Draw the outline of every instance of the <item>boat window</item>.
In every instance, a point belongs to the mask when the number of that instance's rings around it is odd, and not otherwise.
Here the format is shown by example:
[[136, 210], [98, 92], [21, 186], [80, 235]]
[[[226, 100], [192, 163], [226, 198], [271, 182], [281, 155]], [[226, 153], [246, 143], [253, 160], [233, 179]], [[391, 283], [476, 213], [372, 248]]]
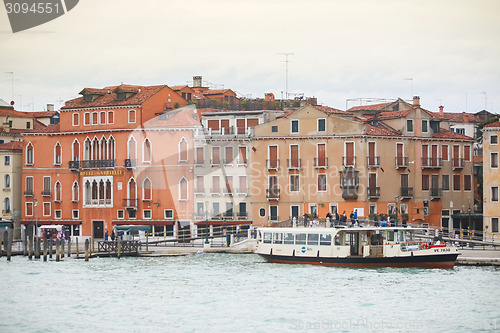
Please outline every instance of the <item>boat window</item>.
[[364, 245], [368, 244], [368, 238], [366, 233], [362, 233], [360, 234], [361, 236], [361, 243]]
[[301, 234], [296, 234], [296, 240], [295, 244], [304, 245], [306, 244], [306, 234], [304, 233], [299, 233]]
[[402, 231], [398, 231], [398, 241], [403, 242], [405, 241], [404, 236], [404, 231], [400, 230]]
[[324, 245], [329, 246], [331, 245], [331, 238], [332, 238], [331, 234], [321, 234], [320, 237], [320, 245]]
[[275, 244], [283, 244], [283, 233], [274, 233], [273, 242]]
[[390, 241], [394, 241], [394, 232], [393, 230], [389, 230], [388, 232], [387, 230], [387, 240]]
[[292, 233], [285, 233], [284, 238], [284, 244], [294, 244], [294, 234]]
[[414, 240], [414, 236], [413, 232], [407, 231], [405, 231], [405, 236], [406, 242], [410, 242]]
[[271, 243], [272, 241], [272, 233], [266, 233], [268, 232], [264, 233], [264, 238], [263, 242], [266, 243]]
[[308, 238], [307, 243], [309, 245], [318, 245], [319, 241], [319, 234], [308, 234]]
[[335, 240], [335, 245], [342, 245], [342, 239], [340, 233], [338, 233], [337, 235], [336, 233]]

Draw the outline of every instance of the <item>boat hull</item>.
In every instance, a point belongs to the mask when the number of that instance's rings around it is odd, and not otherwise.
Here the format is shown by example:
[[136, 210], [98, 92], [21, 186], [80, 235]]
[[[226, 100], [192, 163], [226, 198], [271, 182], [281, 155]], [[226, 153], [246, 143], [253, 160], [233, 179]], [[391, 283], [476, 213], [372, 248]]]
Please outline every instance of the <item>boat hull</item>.
[[296, 264], [306, 264], [328, 266], [334, 266], [366, 268], [391, 267], [407, 267], [430, 268], [437, 268], [450, 269], [454, 267], [458, 253], [454, 253], [438, 255], [423, 255], [415, 256], [393, 257], [359, 257], [355, 256], [342, 258], [312, 257], [287, 256], [263, 254], [258, 253], [267, 261], [273, 263]]

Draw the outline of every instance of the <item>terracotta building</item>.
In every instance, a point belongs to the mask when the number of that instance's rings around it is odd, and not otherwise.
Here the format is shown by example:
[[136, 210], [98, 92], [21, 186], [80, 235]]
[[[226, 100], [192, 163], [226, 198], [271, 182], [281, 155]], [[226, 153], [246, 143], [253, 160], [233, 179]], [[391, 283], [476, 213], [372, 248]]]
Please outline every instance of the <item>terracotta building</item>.
[[499, 227], [500, 211], [499, 192], [500, 184], [499, 159], [500, 150], [499, 146], [500, 128], [500, 123], [498, 121], [484, 126], [483, 131], [483, 211], [484, 235], [487, 240], [498, 240], [500, 237]]

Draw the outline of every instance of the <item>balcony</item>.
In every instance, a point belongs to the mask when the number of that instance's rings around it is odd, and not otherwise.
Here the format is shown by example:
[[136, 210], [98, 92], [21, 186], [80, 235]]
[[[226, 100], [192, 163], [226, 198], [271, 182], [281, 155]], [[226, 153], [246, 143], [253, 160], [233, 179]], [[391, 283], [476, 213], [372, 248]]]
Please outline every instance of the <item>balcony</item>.
[[3, 211], [2, 209], [2, 214], [5, 215], [10, 215], [11, 214], [11, 210], [9, 209], [4, 209]]
[[326, 157], [322, 158], [314, 158], [314, 167], [318, 169], [327, 169], [328, 167], [328, 158]]
[[368, 199], [378, 199], [380, 196], [380, 187], [367, 187], [367, 195]]
[[238, 212], [237, 215], [238, 219], [247, 219], [248, 217], [248, 213], [246, 212]]
[[266, 165], [268, 170], [279, 170], [280, 165], [280, 161], [279, 159], [276, 159], [272, 160], [266, 160]]
[[422, 158], [422, 168], [425, 169], [438, 169], [442, 168], [442, 158], [433, 157], [430, 157], [426, 158]]
[[356, 166], [356, 157], [354, 156], [343, 156], [343, 160], [342, 158], [343, 163], [343, 167], [346, 168], [355, 168]]
[[79, 170], [79, 161], [69, 161], [69, 169], [73, 171], [74, 170]]
[[124, 162], [124, 166], [128, 169], [132, 169], [136, 168], [137, 164], [137, 160], [135, 159], [125, 159]]
[[272, 188], [266, 189], [266, 196], [267, 200], [279, 200], [280, 196], [280, 190], [278, 187], [274, 187]]
[[233, 215], [234, 216], [232, 211], [227, 211], [223, 213], [222, 216], [225, 219], [233, 219]]
[[211, 195], [214, 196], [219, 196], [221, 195], [221, 191], [220, 188], [211, 188], [210, 191]]
[[380, 167], [380, 156], [368, 156], [367, 159], [367, 167], [370, 168], [376, 168]]
[[287, 159], [287, 166], [288, 170], [300, 170], [301, 168], [301, 159]]
[[198, 189], [197, 187], [194, 191], [194, 195], [196, 196], [200, 196], [204, 195], [204, 188]]
[[464, 168], [464, 159], [462, 158], [452, 158], [452, 169], [455, 170], [460, 170]]
[[115, 162], [114, 158], [109, 160], [82, 160], [81, 163], [81, 168], [84, 169], [97, 169], [110, 168], [114, 168], [115, 166]]
[[212, 167], [216, 166], [214, 167], [219, 167], [221, 164], [221, 160], [219, 159], [212, 159], [211, 158], [210, 163]]
[[41, 192], [41, 195], [44, 197], [51, 197], [51, 191], [49, 190], [45, 190]]
[[248, 189], [246, 188], [238, 188], [234, 191], [236, 192], [238, 196], [247, 196], [248, 194]]
[[31, 196], [32, 198], [33, 194], [33, 190], [27, 190], [25, 191], [24, 192], [24, 196]]
[[123, 205], [125, 209], [130, 209], [137, 210], [138, 204], [138, 199], [136, 198], [125, 198], [127, 199], [123, 199]]
[[240, 166], [247, 166], [247, 160], [245, 159], [240, 160], [238, 157], [237, 161], [237, 165]]
[[223, 188], [223, 193], [225, 196], [232, 195], [233, 193], [233, 189], [226, 187]]
[[198, 167], [203, 167], [204, 165], [204, 160], [196, 160], [195, 162], [195, 166]]
[[413, 196], [413, 187], [401, 187], [400, 190], [400, 196], [402, 200], [407, 199], [411, 199]]
[[432, 188], [431, 186], [430, 190], [430, 194], [431, 200], [437, 200], [441, 199], [442, 195], [442, 188]]
[[397, 169], [403, 169], [408, 167], [408, 157], [405, 157], [399, 156], [395, 158], [395, 165]]
[[347, 185], [345, 186], [341, 186], [342, 190], [342, 195], [343, 199], [348, 200], [354, 200], [358, 198], [358, 185]]

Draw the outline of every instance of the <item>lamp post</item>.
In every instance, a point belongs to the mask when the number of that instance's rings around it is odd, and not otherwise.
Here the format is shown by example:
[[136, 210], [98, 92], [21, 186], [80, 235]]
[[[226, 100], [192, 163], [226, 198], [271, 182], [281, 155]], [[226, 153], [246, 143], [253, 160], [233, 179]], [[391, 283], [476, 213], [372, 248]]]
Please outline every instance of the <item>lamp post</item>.
[[205, 239], [205, 244], [209, 244], [208, 235], [209, 230], [208, 227], [208, 201], [206, 201], [205, 204], [205, 218], [206, 222]]
[[[471, 199], [469, 196], [468, 201], [468, 213], [469, 225], [468, 223], [469, 227], [469, 237], [471, 240], [471, 210], [470, 203]], [[473, 228], [472, 229], [473, 231]]]
[[395, 197], [396, 203], [396, 217], [395, 226], [398, 227], [398, 204], [399, 196], [397, 196]]
[[38, 236], [37, 233], [38, 235], [37, 228], [38, 230], [37, 221], [37, 200], [35, 197], [34, 201], [35, 213], [36, 220], [35, 229], [35, 233], [33, 233], [37, 236]]

